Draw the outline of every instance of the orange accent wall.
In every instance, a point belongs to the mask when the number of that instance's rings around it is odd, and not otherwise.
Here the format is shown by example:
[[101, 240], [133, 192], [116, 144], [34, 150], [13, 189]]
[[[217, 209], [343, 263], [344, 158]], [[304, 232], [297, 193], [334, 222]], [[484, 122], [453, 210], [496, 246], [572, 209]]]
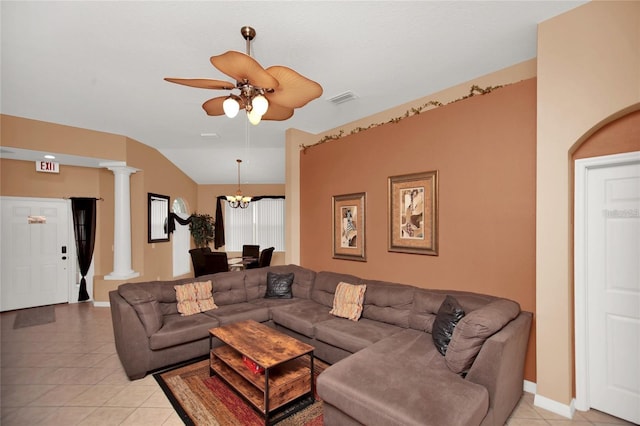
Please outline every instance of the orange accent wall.
[[[486, 293], [517, 300], [525, 311], [536, 312], [535, 291], [536, 113], [536, 79], [529, 79], [500, 89], [486, 95], [474, 97], [425, 112], [393, 124], [387, 124], [315, 146], [300, 154], [301, 265], [316, 270], [328, 270], [352, 274], [365, 278], [393, 281], [427, 288], [454, 289]], [[387, 177], [432, 170], [439, 170], [439, 256], [387, 252], [388, 216]], [[366, 262], [332, 259], [332, 196], [366, 191]], [[536, 382], [535, 334], [532, 330], [525, 368], [525, 379]]]

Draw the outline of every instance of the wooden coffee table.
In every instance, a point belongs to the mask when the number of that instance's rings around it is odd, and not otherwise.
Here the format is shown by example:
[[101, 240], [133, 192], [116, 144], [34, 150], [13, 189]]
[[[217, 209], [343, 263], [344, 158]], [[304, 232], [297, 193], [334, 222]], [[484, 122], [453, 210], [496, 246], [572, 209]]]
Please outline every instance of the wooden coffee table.
[[[252, 320], [247, 320], [210, 329], [210, 375], [217, 375], [250, 403], [265, 419], [265, 425], [278, 421], [314, 403], [314, 347], [299, 341], [272, 328]], [[265, 370], [263, 373], [254, 373], [243, 361], [243, 355]], [[213, 338], [217, 338], [227, 344], [213, 349]]]

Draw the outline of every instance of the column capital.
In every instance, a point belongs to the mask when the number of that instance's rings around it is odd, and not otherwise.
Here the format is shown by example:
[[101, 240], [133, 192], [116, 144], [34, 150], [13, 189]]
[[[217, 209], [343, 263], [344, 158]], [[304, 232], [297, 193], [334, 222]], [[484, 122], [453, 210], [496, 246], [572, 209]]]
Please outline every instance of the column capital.
[[126, 165], [126, 162], [100, 162], [99, 165], [106, 168], [111, 171], [115, 174], [124, 174], [129, 175], [136, 172], [140, 170], [139, 169], [132, 167]]

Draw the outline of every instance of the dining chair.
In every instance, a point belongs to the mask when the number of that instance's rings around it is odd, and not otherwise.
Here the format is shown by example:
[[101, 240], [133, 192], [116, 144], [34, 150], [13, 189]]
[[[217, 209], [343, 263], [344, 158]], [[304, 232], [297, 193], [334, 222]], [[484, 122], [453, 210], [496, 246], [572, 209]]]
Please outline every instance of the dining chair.
[[258, 258], [260, 254], [260, 246], [258, 245], [243, 245], [242, 253], [242, 257], [245, 258], [249, 257], [252, 258], [258, 259]]

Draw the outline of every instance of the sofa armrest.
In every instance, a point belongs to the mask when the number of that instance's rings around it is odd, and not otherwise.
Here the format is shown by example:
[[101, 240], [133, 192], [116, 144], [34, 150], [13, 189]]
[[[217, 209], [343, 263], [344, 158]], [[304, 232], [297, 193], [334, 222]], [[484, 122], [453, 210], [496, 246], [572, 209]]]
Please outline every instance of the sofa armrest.
[[128, 377], [132, 380], [138, 379], [145, 376], [149, 362], [149, 341], [144, 327], [138, 315], [133, 307], [115, 290], [109, 292], [110, 305], [116, 349], [121, 362]]
[[149, 292], [141, 288], [139, 284], [123, 284], [117, 290], [119, 294], [125, 301], [131, 305], [138, 315], [145, 329], [147, 337], [149, 337], [158, 331], [163, 326], [163, 315], [159, 304], [155, 297]]
[[521, 397], [523, 389], [524, 373], [524, 366], [533, 313], [523, 311], [513, 320], [498, 332], [485, 341], [483, 346], [467, 375], [466, 379], [484, 386], [489, 391], [489, 411], [483, 425], [503, 425]]

